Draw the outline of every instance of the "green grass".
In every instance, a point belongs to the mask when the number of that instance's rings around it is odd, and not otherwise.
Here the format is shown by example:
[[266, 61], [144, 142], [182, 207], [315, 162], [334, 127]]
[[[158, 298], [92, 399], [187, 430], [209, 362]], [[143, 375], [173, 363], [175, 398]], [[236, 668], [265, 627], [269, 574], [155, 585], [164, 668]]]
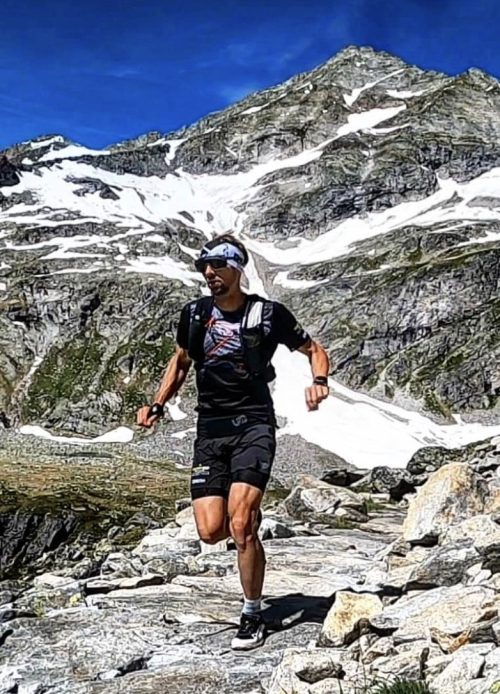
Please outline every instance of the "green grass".
[[383, 503], [375, 500], [371, 497], [365, 499], [365, 504], [367, 513], [386, 510], [388, 505], [387, 503]]
[[[88, 336], [79, 336], [62, 344], [54, 344], [40, 366], [36, 371], [23, 404], [23, 419], [27, 421], [37, 420], [48, 415], [62, 399], [75, 403], [85, 401], [90, 393], [98, 395], [106, 391], [120, 394], [122, 399], [121, 413], [115, 415], [125, 424], [133, 418], [138, 407], [149, 401], [157, 388], [166, 365], [175, 350], [175, 342], [170, 338], [164, 336], [153, 342], [148, 342], [132, 336], [127, 342], [118, 346], [111, 355], [106, 340], [95, 331]], [[133, 367], [127, 384], [124, 380], [125, 375], [120, 368], [120, 362], [131, 359]]]
[[410, 681], [397, 678], [391, 683], [386, 683], [376, 684], [365, 693], [367, 694], [431, 694], [427, 684], [423, 682]]

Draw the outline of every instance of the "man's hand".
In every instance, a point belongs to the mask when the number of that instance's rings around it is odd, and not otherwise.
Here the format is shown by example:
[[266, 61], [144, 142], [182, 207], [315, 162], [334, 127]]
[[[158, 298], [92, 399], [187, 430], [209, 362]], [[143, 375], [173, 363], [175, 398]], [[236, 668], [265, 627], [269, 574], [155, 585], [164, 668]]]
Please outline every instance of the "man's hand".
[[137, 413], [137, 425], [147, 428], [151, 428], [161, 417], [157, 415], [150, 416], [151, 407], [148, 405], [140, 408]]
[[317, 410], [319, 403], [328, 397], [329, 393], [329, 387], [323, 385], [313, 384], [305, 389], [305, 395], [307, 407], [309, 411]]
[[313, 384], [305, 389], [305, 396], [307, 407], [309, 411], [317, 410], [320, 402], [327, 398], [329, 393], [328, 380], [328, 374], [330, 370], [330, 365], [328, 355], [322, 346], [317, 342], [313, 340], [309, 340], [306, 344], [297, 349], [307, 356], [309, 360], [313, 377]]

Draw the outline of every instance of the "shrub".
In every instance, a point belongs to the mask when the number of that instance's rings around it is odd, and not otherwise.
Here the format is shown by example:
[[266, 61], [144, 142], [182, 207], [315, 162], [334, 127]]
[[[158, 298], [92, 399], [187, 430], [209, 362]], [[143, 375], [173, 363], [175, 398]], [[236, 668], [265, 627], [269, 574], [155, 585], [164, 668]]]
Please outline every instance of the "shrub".
[[398, 678], [391, 683], [380, 684], [376, 684], [374, 688], [370, 689], [369, 694], [430, 694], [430, 691], [428, 687], [424, 682], [410, 681], [406, 681]]

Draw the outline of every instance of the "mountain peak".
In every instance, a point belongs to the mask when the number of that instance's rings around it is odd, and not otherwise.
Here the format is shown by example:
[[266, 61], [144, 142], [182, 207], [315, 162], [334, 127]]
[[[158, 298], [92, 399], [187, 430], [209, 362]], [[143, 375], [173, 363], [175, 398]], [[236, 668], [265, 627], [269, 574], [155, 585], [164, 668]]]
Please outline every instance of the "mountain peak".
[[500, 84], [499, 80], [479, 68], [471, 67], [459, 76], [459, 79], [470, 84], [476, 88], [481, 89], [498, 88]]
[[400, 58], [382, 50], [377, 50], [370, 46], [366, 46], [348, 45], [340, 51], [327, 62], [332, 64], [345, 63], [350, 63], [356, 65], [365, 64], [373, 67], [382, 65], [387, 68], [390, 65], [399, 68], [410, 67], [407, 63]]

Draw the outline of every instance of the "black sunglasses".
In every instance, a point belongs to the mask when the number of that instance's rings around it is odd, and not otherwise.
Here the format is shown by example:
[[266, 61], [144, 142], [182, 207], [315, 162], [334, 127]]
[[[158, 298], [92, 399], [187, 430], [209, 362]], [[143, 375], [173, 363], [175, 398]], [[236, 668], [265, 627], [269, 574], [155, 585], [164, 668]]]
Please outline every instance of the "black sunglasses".
[[195, 260], [195, 267], [197, 271], [203, 273], [208, 265], [209, 265], [215, 270], [227, 267], [228, 263], [226, 258], [218, 257], [214, 257], [212, 258], [199, 258]]

